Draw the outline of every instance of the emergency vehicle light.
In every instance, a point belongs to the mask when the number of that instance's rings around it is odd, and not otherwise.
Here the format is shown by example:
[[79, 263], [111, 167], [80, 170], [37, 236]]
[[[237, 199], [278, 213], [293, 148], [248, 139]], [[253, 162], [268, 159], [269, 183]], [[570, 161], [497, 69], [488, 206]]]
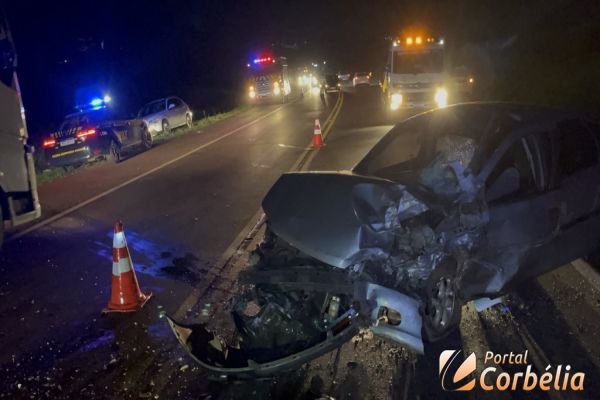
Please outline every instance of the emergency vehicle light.
[[52, 147], [55, 146], [56, 142], [56, 139], [52, 138], [48, 138], [43, 141], [43, 147], [46, 148]]
[[91, 136], [95, 136], [96, 134], [96, 129], [94, 128], [93, 128], [77, 133], [77, 138], [79, 139], [83, 139]]
[[268, 62], [275, 62], [275, 60], [271, 57], [264, 57], [260, 58], [255, 58], [253, 62], [256, 64]]

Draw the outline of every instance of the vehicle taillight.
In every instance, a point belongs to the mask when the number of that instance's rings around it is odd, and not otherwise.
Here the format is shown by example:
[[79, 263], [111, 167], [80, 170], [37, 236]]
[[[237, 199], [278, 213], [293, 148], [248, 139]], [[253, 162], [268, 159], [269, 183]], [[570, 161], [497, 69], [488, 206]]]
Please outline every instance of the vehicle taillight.
[[80, 139], [84, 139], [96, 135], [96, 129], [94, 128], [86, 130], [77, 133], [77, 138]]
[[52, 138], [48, 138], [43, 141], [43, 147], [45, 148], [54, 147], [56, 143], [56, 139]]

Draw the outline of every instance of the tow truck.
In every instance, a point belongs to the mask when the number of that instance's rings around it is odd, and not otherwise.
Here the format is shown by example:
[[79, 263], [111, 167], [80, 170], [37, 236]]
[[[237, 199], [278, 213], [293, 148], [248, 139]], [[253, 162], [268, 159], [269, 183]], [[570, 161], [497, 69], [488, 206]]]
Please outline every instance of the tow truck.
[[253, 103], [272, 101], [270, 102], [286, 102], [291, 91], [290, 77], [288, 71], [288, 66], [286, 57], [277, 57], [270, 54], [262, 54], [247, 63], [247, 78], [246, 80], [249, 100]]
[[448, 87], [448, 79], [444, 62], [444, 54], [445, 42], [443, 38], [421, 35], [402, 36], [393, 41], [389, 48], [388, 57], [382, 88], [382, 94], [383, 102], [387, 109], [394, 111], [400, 108], [426, 108], [445, 107], [450, 99]]
[[17, 64], [16, 54], [11, 35], [5, 20], [0, 18], [0, 50], [2, 54], [0, 61], [0, 204], [0, 249], [4, 238], [4, 229], [13, 227], [37, 219], [42, 215], [37, 190], [36, 176], [33, 158], [34, 148], [28, 144], [28, 135], [23, 104], [16, 72]]

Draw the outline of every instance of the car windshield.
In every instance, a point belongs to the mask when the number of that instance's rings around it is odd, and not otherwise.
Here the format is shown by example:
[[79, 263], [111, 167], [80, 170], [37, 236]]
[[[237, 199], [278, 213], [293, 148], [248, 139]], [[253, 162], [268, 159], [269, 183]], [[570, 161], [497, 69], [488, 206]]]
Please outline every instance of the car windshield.
[[441, 110], [434, 113], [426, 114], [408, 120], [399, 124], [386, 135], [381, 140], [354, 169], [357, 173], [376, 176], [393, 180], [412, 175], [418, 172], [422, 175], [420, 180], [422, 184], [432, 183], [439, 178], [438, 173], [446, 173], [447, 168], [456, 169], [466, 169], [474, 158], [477, 145], [485, 127], [468, 125], [464, 116], [459, 112], [452, 112], [448, 110]]
[[248, 71], [249, 75], [254, 76], [258, 76], [268, 74], [275, 74], [280, 72], [281, 71], [281, 67], [278, 63], [274, 63], [272, 64], [262, 65], [253, 67]]
[[139, 116], [144, 117], [153, 114], [161, 112], [164, 110], [165, 104], [164, 100], [159, 100], [150, 103], [143, 107], [139, 114]]
[[333, 75], [327, 75], [325, 80], [327, 84], [333, 85], [337, 84], [339, 80], [337, 76]]
[[441, 72], [443, 68], [443, 53], [439, 51], [431, 51], [433, 52], [418, 53], [395, 52], [393, 60], [393, 73], [402, 74], [433, 73]]

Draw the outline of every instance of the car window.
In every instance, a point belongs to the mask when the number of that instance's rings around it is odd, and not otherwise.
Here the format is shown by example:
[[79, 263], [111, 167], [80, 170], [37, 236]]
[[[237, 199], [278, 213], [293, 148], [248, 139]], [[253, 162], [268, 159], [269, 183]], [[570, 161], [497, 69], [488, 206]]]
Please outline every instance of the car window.
[[399, 171], [408, 169], [415, 166], [408, 166], [410, 160], [415, 160], [419, 154], [422, 144], [421, 135], [424, 130], [426, 125], [419, 119], [412, 119], [399, 124], [386, 135], [356, 167], [357, 172], [365, 174], [370, 174], [385, 177], [389, 175], [390, 170], [397, 170]]
[[559, 130], [557, 134], [557, 146], [559, 150], [559, 156], [558, 165], [559, 179], [561, 180], [577, 172], [595, 165], [598, 163], [598, 144], [590, 131], [579, 121], [572, 120], [559, 124]]
[[534, 168], [531, 150], [530, 146], [525, 138], [521, 138], [510, 146], [486, 180], [486, 199], [491, 202], [493, 201], [510, 200], [536, 192], [538, 189], [536, 185]]
[[155, 102], [150, 105], [150, 114], [158, 113], [164, 111], [165, 109], [165, 104], [164, 100], [160, 100]]
[[164, 111], [165, 107], [165, 101], [163, 100], [159, 100], [150, 103], [143, 107], [143, 108], [140, 113], [140, 116], [144, 117], [153, 114], [158, 113]]
[[83, 123], [81, 116], [77, 116], [64, 120], [60, 127], [61, 132], [62, 131], [67, 131], [77, 127], [81, 125], [82, 121]]
[[167, 109], [173, 109], [178, 107], [181, 105], [181, 101], [175, 98], [172, 98], [167, 101]]

